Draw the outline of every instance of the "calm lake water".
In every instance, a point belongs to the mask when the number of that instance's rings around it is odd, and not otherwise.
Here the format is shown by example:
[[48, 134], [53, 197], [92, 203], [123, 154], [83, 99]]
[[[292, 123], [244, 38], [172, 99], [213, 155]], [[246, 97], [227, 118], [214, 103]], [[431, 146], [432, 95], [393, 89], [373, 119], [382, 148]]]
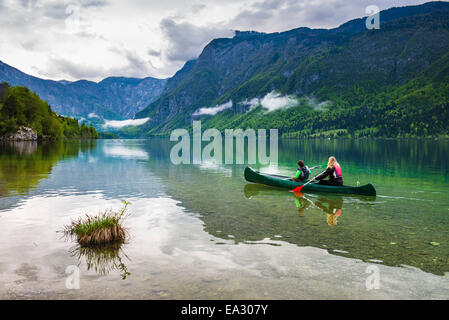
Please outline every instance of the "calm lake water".
[[[311, 166], [325, 162], [329, 155], [335, 155], [342, 166], [346, 185], [374, 183], [378, 197], [349, 196], [307, 193], [299, 197], [285, 190], [248, 183], [243, 178], [244, 165], [219, 165], [212, 163], [197, 165], [172, 165], [169, 156], [172, 143], [166, 139], [145, 140], [110, 140], [45, 143], [12, 143], [0, 145], [0, 298], [5, 299], [266, 299], [448, 299], [449, 293], [449, 142], [418, 140], [280, 140], [279, 145], [279, 166], [253, 166], [259, 170], [289, 176], [295, 173], [297, 160], [302, 159]], [[56, 231], [85, 213], [94, 214], [109, 208], [119, 209], [123, 200], [131, 201], [130, 215], [126, 221], [131, 240], [120, 247], [97, 250], [82, 248]], [[77, 265], [80, 271], [80, 290], [71, 290], [66, 288], [66, 267]], [[379, 275], [379, 289], [366, 289], [373, 271]]]

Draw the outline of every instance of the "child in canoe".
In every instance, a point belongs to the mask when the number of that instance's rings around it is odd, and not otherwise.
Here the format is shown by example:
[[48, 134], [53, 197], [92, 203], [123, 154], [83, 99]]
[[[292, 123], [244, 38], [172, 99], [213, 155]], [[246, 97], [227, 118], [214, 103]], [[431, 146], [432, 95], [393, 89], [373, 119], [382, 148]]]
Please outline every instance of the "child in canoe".
[[296, 182], [301, 182], [308, 179], [310, 174], [310, 169], [305, 165], [303, 160], [299, 160], [298, 163], [298, 168], [295, 177], [292, 177], [292, 180]]

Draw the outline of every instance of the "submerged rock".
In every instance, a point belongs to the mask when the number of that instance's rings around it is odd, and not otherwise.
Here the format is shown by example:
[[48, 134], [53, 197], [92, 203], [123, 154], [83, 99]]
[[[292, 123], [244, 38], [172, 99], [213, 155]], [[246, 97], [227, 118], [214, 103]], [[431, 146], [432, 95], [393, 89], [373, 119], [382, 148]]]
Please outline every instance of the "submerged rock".
[[32, 129], [27, 127], [20, 127], [18, 131], [14, 133], [7, 134], [3, 136], [0, 137], [0, 140], [13, 141], [35, 141], [39, 138], [38, 137], [37, 133]]

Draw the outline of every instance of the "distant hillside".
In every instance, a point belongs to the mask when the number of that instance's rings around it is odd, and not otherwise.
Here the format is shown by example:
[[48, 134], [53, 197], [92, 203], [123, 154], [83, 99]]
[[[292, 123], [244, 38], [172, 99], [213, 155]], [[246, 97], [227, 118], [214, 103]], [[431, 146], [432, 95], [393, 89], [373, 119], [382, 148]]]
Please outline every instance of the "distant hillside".
[[119, 77], [111, 77], [97, 83], [90, 81], [82, 80], [73, 82], [67, 81], [55, 81], [42, 79], [28, 75], [0, 61], [0, 82], [5, 81], [14, 86], [26, 86], [32, 91], [36, 92], [43, 100], [47, 100], [56, 112], [63, 115], [73, 116], [78, 118], [99, 117], [109, 119], [129, 119], [134, 117], [135, 113], [154, 101], [161, 93], [166, 83], [166, 79], [157, 79], [149, 77], [143, 79]]
[[[0, 141], [7, 136], [11, 134], [15, 134], [20, 130], [30, 133], [25, 140], [46, 139], [73, 138], [94, 139], [98, 137], [97, 131], [91, 126], [87, 127], [84, 123], [80, 126], [77, 120], [69, 117], [64, 117], [56, 114], [46, 102], [41, 100], [37, 94], [24, 87], [10, 87], [5, 83], [0, 83]], [[30, 128], [25, 130], [20, 128]], [[35, 138], [30, 138], [33, 134]]]
[[[190, 61], [169, 81], [159, 98], [137, 114], [137, 118], [151, 117], [150, 121], [141, 127], [140, 135], [166, 134], [177, 127], [189, 127], [193, 119], [202, 119], [204, 127], [229, 128], [278, 128], [283, 135], [293, 137], [302, 136], [337, 135], [366, 136], [413, 136], [448, 135], [449, 67], [449, 2], [430, 2], [422, 5], [388, 9], [380, 13], [380, 30], [367, 30], [364, 18], [353, 20], [333, 29], [318, 29], [300, 28], [280, 33], [237, 32], [232, 39], [215, 39], [206, 46], [198, 59]], [[278, 107], [283, 102], [287, 107]]]

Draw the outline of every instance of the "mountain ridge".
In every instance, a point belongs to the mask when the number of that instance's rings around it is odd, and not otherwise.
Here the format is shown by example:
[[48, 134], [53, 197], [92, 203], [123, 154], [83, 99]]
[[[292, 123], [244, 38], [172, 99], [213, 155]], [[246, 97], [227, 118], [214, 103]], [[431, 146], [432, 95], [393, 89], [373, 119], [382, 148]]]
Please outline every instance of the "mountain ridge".
[[[354, 19], [332, 29], [320, 29], [298, 28], [278, 33], [239, 32], [232, 38], [215, 39], [207, 44], [198, 58], [189, 62], [170, 79], [161, 95], [146, 108], [136, 114], [136, 118], [151, 117], [141, 129], [142, 135], [165, 134], [178, 127], [189, 127], [195, 111], [205, 107], [211, 107], [233, 101], [232, 108], [211, 116], [201, 117], [205, 125], [227, 124], [231, 128], [237, 125], [261, 125], [261, 121], [247, 121], [243, 116], [247, 110], [240, 104], [246, 100], [263, 97], [271, 92], [276, 91], [284, 95], [311, 96], [321, 101], [331, 101], [335, 109], [342, 112], [336, 117], [347, 123], [343, 115], [350, 108], [356, 109], [371, 104], [377, 95], [387, 92], [411, 90], [411, 85], [403, 89], [410, 81], [418, 81], [419, 76], [426, 86], [433, 81], [420, 73], [437, 62], [449, 49], [449, 2], [430, 2], [422, 5], [391, 8], [380, 12], [380, 30], [367, 30], [364, 18]], [[310, 130], [314, 133], [324, 130], [341, 129], [355, 131], [363, 128], [337, 127], [333, 125], [326, 128], [319, 127], [305, 128], [299, 118], [312, 116], [306, 110], [295, 110], [297, 116], [290, 119], [295, 125], [286, 124], [278, 125], [275, 120], [264, 119], [264, 123], [285, 132]], [[398, 132], [383, 132], [388, 135], [407, 132], [407, 128], [401, 127]], [[397, 108], [392, 97], [388, 97], [389, 108]], [[362, 126], [375, 126], [375, 122], [366, 122]], [[328, 117], [327, 112], [320, 117]]]
[[133, 118], [136, 112], [143, 108], [154, 100], [162, 91], [166, 83], [167, 79], [159, 79], [151, 77], [140, 78], [122, 77], [108, 77], [98, 82], [86, 80], [69, 81], [65, 80], [53, 80], [43, 79], [33, 76], [27, 74], [14, 67], [7, 64], [0, 60], [0, 81], [4, 81], [13, 86], [24, 86], [37, 93], [43, 99], [49, 102], [53, 110], [60, 114], [68, 116], [72, 116], [80, 118], [88, 118], [88, 114], [94, 114], [100, 117], [117, 120]]

